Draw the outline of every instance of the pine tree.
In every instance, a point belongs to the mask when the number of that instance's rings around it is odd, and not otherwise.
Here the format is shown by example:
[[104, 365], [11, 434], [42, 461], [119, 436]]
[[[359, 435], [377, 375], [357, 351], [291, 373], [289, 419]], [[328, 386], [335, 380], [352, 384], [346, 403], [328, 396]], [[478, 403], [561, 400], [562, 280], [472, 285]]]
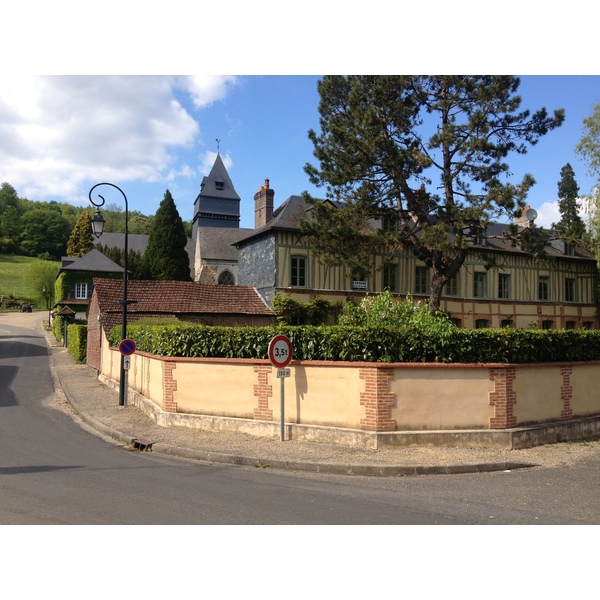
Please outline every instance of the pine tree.
[[185, 233], [183, 222], [178, 212], [173, 199], [168, 188], [154, 218], [150, 232], [145, 257], [153, 280], [172, 280], [191, 281], [189, 257], [186, 251], [187, 237]]
[[[400, 247], [412, 247], [416, 256], [431, 267], [429, 306], [434, 315], [440, 306], [443, 288], [460, 269], [467, 257], [471, 240], [476, 240], [492, 221], [502, 217], [514, 218], [522, 212], [528, 191], [536, 181], [527, 173], [520, 183], [505, 180], [511, 171], [506, 158], [510, 153], [521, 154], [564, 121], [564, 110], [558, 109], [550, 116], [545, 108], [532, 112], [520, 108], [522, 99], [517, 93], [520, 80], [512, 76], [401, 76], [337, 76], [326, 76], [318, 82], [320, 132], [309, 131], [318, 165], [306, 165], [305, 170], [314, 185], [325, 188], [328, 202], [307, 198], [312, 207], [311, 218], [301, 222], [305, 238], [328, 264], [341, 264], [357, 270], [367, 266], [374, 249], [396, 253]], [[514, 238], [523, 240], [517, 226], [506, 230]]]
[[568, 162], [560, 171], [561, 178], [558, 183], [559, 211], [561, 215], [560, 221], [556, 224], [553, 227], [560, 237], [566, 241], [571, 243], [583, 239], [586, 231], [584, 222], [578, 213], [578, 205], [577, 200], [579, 193], [579, 187], [575, 179], [575, 175], [571, 166]]
[[93, 247], [93, 238], [91, 224], [91, 216], [88, 210], [82, 212], [73, 229], [67, 244], [67, 255], [70, 257], [81, 257], [86, 255]]

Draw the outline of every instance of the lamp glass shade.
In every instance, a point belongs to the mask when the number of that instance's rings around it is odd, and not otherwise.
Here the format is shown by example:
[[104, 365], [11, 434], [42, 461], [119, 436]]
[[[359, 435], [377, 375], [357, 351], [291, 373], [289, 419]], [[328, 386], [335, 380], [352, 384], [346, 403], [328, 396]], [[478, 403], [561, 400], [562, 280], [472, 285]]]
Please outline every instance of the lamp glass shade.
[[94, 236], [98, 238], [102, 235], [105, 222], [105, 220], [101, 214], [99, 210], [97, 210], [93, 217], [91, 221], [92, 231]]

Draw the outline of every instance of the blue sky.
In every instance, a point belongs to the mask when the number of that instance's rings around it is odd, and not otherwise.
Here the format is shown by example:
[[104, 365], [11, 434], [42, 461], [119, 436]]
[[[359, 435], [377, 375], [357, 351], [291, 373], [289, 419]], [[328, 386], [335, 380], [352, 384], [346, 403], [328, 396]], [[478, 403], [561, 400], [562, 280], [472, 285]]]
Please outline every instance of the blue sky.
[[[253, 227], [253, 196], [266, 177], [275, 191], [276, 207], [290, 196], [307, 190], [320, 197], [324, 193], [311, 186], [302, 167], [308, 162], [314, 162], [313, 148], [306, 132], [311, 128], [318, 129], [318, 76], [298, 75], [268, 75], [175, 77], [171, 76], [67, 76], [3, 78], [0, 84], [0, 113], [5, 116], [0, 123], [0, 180], [10, 182], [20, 195], [35, 200], [53, 200], [88, 205], [87, 194], [93, 184], [107, 180], [122, 188], [128, 199], [129, 209], [154, 215], [166, 189], [170, 189], [182, 218], [191, 221], [193, 205], [203, 176], [208, 174], [218, 148], [241, 200], [241, 227]], [[548, 225], [559, 218], [556, 208], [557, 184], [562, 166], [570, 162], [583, 195], [589, 193], [594, 182], [573, 149], [582, 136], [582, 122], [600, 99], [600, 76], [523, 76], [520, 90], [524, 108], [566, 108], [566, 120], [562, 127], [548, 134], [525, 155], [508, 157], [516, 182], [528, 171], [538, 180], [529, 197], [530, 205], [539, 211], [539, 225]], [[106, 193], [107, 203], [125, 204], [120, 196]]]

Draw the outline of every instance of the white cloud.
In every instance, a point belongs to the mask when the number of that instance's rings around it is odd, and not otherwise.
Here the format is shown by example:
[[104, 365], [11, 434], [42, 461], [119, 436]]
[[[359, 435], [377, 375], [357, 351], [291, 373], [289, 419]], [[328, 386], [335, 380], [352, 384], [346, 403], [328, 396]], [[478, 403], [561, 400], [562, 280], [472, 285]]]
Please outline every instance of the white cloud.
[[198, 107], [206, 106], [224, 97], [235, 78], [181, 78], [150, 76], [53, 76], [44, 77], [13, 76], [0, 79], [0, 180], [12, 184], [21, 196], [36, 200], [60, 197], [68, 202], [80, 199], [84, 184], [101, 180], [150, 182], [169, 181], [177, 176], [186, 177], [195, 176], [196, 165], [189, 166], [179, 158], [185, 151], [193, 149], [199, 140], [200, 126], [175, 96], [175, 88], [183, 89]]
[[560, 213], [558, 207], [558, 201], [546, 202], [537, 210], [538, 215], [534, 222], [537, 227], [550, 228], [553, 223], [557, 223], [560, 219]]
[[213, 103], [223, 99], [226, 95], [230, 87], [239, 83], [239, 78], [231, 76], [227, 77], [219, 76], [197, 76], [181, 77], [174, 78], [178, 85], [183, 89], [189, 93], [192, 98], [194, 105], [198, 108], [209, 106]]

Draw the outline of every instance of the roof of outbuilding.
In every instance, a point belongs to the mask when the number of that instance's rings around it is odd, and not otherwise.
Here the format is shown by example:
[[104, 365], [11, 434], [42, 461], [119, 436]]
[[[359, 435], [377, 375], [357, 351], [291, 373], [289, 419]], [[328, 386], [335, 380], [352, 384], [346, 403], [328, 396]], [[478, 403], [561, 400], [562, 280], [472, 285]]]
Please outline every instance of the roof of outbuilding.
[[[128, 301], [136, 301], [128, 306], [128, 313], [134, 314], [138, 313], [193, 314], [225, 314], [274, 316], [273, 313], [252, 286], [232, 286], [201, 284], [195, 282], [132, 280], [128, 282]], [[123, 295], [122, 282], [118, 280], [93, 279], [94, 291], [101, 312], [121, 312], [122, 308], [119, 303]]]
[[108, 258], [95, 248], [88, 252], [85, 256], [79, 258], [65, 257], [62, 258], [62, 265], [59, 272], [69, 271], [84, 272], [107, 273], [123, 273], [123, 268]]

